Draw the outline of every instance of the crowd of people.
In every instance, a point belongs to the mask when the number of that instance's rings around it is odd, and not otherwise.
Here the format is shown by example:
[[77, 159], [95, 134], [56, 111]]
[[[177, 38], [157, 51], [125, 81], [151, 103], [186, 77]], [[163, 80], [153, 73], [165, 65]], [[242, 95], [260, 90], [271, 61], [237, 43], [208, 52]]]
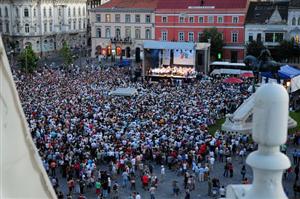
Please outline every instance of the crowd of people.
[[[232, 85], [224, 84], [221, 77], [213, 78], [204, 76], [199, 80], [187, 84], [175, 85], [169, 82], [158, 83], [133, 81], [127, 69], [115, 67], [105, 68], [87, 67], [68, 70], [59, 70], [43, 69], [30, 75], [16, 72], [15, 77], [23, 108], [28, 120], [32, 136], [53, 186], [59, 198], [86, 198], [85, 192], [93, 190], [95, 198], [129, 198], [134, 199], [149, 198], [154, 199], [161, 183], [165, 181], [171, 181], [174, 197], [183, 194], [186, 199], [191, 198], [191, 192], [202, 182], [208, 182], [208, 195], [214, 195], [217, 188], [220, 195], [224, 197], [225, 191], [224, 186], [220, 185], [220, 180], [212, 175], [216, 161], [224, 166], [224, 176], [229, 178], [240, 172], [242, 181], [247, 185], [246, 166], [240, 171], [234, 172], [233, 158], [237, 156], [243, 165], [247, 153], [255, 149], [256, 145], [251, 142], [248, 135], [228, 134], [218, 131], [212, 135], [207, 128], [227, 113], [232, 113], [250, 94], [247, 89], [250, 85], [248, 81], [239, 85]], [[139, 93], [133, 97], [111, 96], [109, 92], [119, 87], [135, 87]], [[171, 171], [175, 175], [182, 176], [183, 186], [175, 180], [166, 178], [166, 170]], [[141, 184], [142, 188], [150, 194], [144, 197], [137, 189], [137, 184]], [[120, 189], [131, 189], [131, 194], [127, 196], [120, 196]], [[63, 190], [62, 179], [66, 179], [68, 191]], [[158, 167], [160, 172], [154, 172]]]

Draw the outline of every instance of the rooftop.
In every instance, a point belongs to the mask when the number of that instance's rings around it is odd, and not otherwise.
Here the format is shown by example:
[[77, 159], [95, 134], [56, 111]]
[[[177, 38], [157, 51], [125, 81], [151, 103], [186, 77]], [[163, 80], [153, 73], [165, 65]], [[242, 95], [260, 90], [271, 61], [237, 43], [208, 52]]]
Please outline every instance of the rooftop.
[[290, 8], [299, 8], [300, 10], [300, 0], [290, 0]]
[[234, 2], [233, 4], [233, 0], [180, 0], [182, 1], [174, 0], [160, 0], [158, 3], [157, 9], [188, 9], [189, 7], [206, 8], [213, 7], [216, 9], [231, 9], [246, 8], [247, 4], [247, 0], [234, 0]]
[[[277, 17], [281, 17], [281, 23], [286, 22], [288, 17], [288, 8], [289, 2], [250, 2], [249, 8], [246, 17], [245, 23], [252, 24], [264, 24], [270, 20], [271, 18], [273, 19]], [[275, 10], [277, 9], [278, 11]]]
[[131, 8], [138, 9], [145, 9], [143, 8], [151, 9], [155, 9], [157, 5], [158, 0], [112, 0], [108, 2], [98, 7], [98, 8], [109, 9], [113, 9], [115, 8], [120, 9], [124, 8], [129, 9], [127, 8], [133, 9]]

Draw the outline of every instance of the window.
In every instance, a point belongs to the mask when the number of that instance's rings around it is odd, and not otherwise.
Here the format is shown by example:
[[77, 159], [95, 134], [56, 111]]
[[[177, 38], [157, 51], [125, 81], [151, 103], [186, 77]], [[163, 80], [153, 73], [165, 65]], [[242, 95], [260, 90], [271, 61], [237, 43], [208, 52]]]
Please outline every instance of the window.
[[25, 24], [25, 33], [29, 33], [30, 30], [29, 25], [30, 24]]
[[257, 36], [257, 42], [261, 42], [262, 41], [261, 34], [262, 33], [258, 33]]
[[49, 16], [52, 17], [52, 10], [53, 9], [49, 8]]
[[121, 38], [121, 32], [120, 28], [116, 28], [115, 31], [115, 37], [120, 38]]
[[78, 15], [81, 16], [81, 8], [79, 6], [78, 11]]
[[79, 26], [79, 30], [83, 29], [82, 28], [82, 24], [80, 19], [78, 25]]
[[101, 28], [97, 28], [96, 31], [96, 37], [100, 38], [101, 36]]
[[162, 31], [162, 39], [163, 41], [167, 41], [168, 34], [165, 30], [163, 33]]
[[29, 10], [30, 9], [26, 8], [24, 10], [24, 17], [29, 17]]
[[296, 18], [294, 16], [292, 20], [292, 25], [296, 25]]
[[265, 36], [265, 42], [273, 42], [273, 33], [266, 33]]
[[189, 17], [189, 23], [194, 23], [194, 17]]
[[184, 41], [184, 32], [179, 32], [178, 35], [178, 40], [180, 41]]
[[68, 11], [68, 17], [71, 17], [71, 8], [69, 6]]
[[76, 14], [76, 10], [74, 6], [73, 11], [73, 16], [74, 18]]
[[83, 21], [83, 29], [87, 28], [86, 27], [86, 23], [84, 19]]
[[194, 40], [194, 33], [193, 32], [189, 32], [188, 35], [188, 40], [189, 42], [193, 42]]
[[135, 37], [136, 39], [140, 39], [141, 37], [141, 30], [139, 29], [135, 29]]
[[184, 17], [179, 17], [179, 23], [184, 23]]
[[16, 8], [16, 17], [19, 17], [19, 10], [20, 9]]
[[136, 23], [140, 23], [140, 15], [135, 15], [135, 21]]
[[111, 33], [110, 28], [106, 28], [105, 31], [105, 36], [106, 38], [110, 38], [111, 37]]
[[151, 16], [150, 15], [146, 15], [145, 23], [146, 22], [147, 23], [151, 23]]
[[83, 16], [85, 16], [85, 6], [84, 8], [83, 6], [82, 11]]
[[201, 42], [202, 34], [202, 32], [198, 32], [198, 42]]
[[239, 19], [237, 16], [233, 16], [232, 19], [232, 23], [238, 23]]
[[49, 31], [52, 32], [52, 27], [53, 25], [51, 21], [49, 24]]
[[214, 16], [209, 16], [208, 19], [208, 23], [214, 23]]
[[130, 39], [131, 35], [131, 28], [129, 27], [125, 27], [125, 37], [129, 37]]
[[69, 26], [69, 30], [73, 29], [72, 28], [71, 24], [71, 20], [70, 19], [68, 23]]
[[44, 23], [44, 32], [47, 32], [47, 23]]
[[62, 22], [60, 22], [59, 25], [59, 31], [63, 30], [62, 29]]
[[145, 38], [147, 39], [151, 39], [151, 30], [150, 29], [146, 29], [145, 34]]
[[165, 16], [162, 17], [162, 22], [165, 23], [167, 23], [167, 17]]
[[110, 14], [106, 14], [105, 17], [105, 22], [111, 22], [111, 15]]
[[33, 11], [33, 16], [36, 17], [36, 8], [34, 8]]
[[130, 14], [126, 14], [125, 17], [125, 21], [126, 23], [130, 23], [131, 21]]
[[0, 6], [0, 17], [2, 17], [2, 8]]
[[238, 41], [238, 33], [237, 32], [233, 32], [231, 35], [232, 40], [231, 38], [232, 42], [233, 43], [237, 43]]
[[0, 23], [0, 33], [4, 32], [3, 31], [3, 25], [1, 21]]
[[298, 17], [298, 25], [300, 25], [300, 17]]
[[96, 22], [101, 22], [101, 14], [96, 14]]
[[274, 37], [275, 42], [279, 42], [283, 41], [284, 34], [282, 33], [275, 33], [274, 36], [275, 34], [275, 39]]
[[47, 14], [46, 13], [46, 8], [44, 8], [43, 11], [43, 15], [45, 18]]
[[9, 28], [9, 24], [10, 23], [6, 22], [6, 33], [9, 33], [10, 32]]
[[76, 21], [73, 21], [73, 29], [76, 30]]
[[251, 33], [249, 33], [248, 37], [248, 41], [251, 42], [253, 41], [253, 34]]
[[200, 16], [198, 22], [200, 23], [204, 23], [204, 17]]
[[62, 16], [62, 11], [60, 7], [58, 10], [58, 15], [61, 16]]
[[8, 9], [9, 8], [5, 7], [5, 17], [8, 17]]
[[115, 22], [120, 22], [120, 14], [116, 14], [115, 17]]
[[218, 23], [223, 23], [223, 17], [220, 17], [219, 15], [218, 19]]

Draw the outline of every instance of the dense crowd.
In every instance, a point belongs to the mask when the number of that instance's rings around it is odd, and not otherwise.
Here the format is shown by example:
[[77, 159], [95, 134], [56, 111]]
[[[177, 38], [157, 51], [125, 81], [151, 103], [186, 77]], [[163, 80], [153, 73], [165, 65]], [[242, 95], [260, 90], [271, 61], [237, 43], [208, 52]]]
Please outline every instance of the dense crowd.
[[[239, 155], [242, 165], [245, 154], [257, 147], [250, 141], [248, 135], [228, 134], [218, 131], [212, 136], [208, 131], [208, 127], [227, 114], [233, 112], [249, 95], [247, 89], [250, 85], [247, 81], [240, 85], [232, 85], [224, 84], [221, 77], [213, 78], [204, 76], [200, 79], [190, 83], [174, 84], [167, 82], [154, 83], [148, 82], [132, 81], [128, 69], [112, 67], [104, 69], [93, 67], [69, 70], [58, 70], [44, 69], [30, 75], [16, 74], [17, 85], [24, 110], [30, 126], [32, 136], [42, 158], [44, 166], [57, 193], [59, 198], [83, 198], [87, 189], [94, 189], [96, 198], [120, 198], [119, 193], [120, 189], [131, 189], [133, 193], [125, 198], [139, 199], [143, 197], [136, 189], [137, 181], [141, 181], [142, 187], [149, 192], [151, 199], [155, 198], [155, 194], [160, 182], [173, 179], [165, 179], [166, 169], [172, 170], [176, 174], [182, 176], [184, 183], [184, 188], [176, 181], [172, 182], [173, 195], [178, 196], [180, 188], [184, 190], [185, 198], [190, 198], [190, 192], [194, 190], [197, 182], [207, 181], [209, 185], [208, 194], [213, 194], [216, 186], [221, 197], [225, 194], [225, 190], [218, 179], [211, 176], [216, 161], [224, 163], [224, 177], [232, 177], [234, 168], [231, 158]], [[138, 95], [130, 97], [111, 96], [109, 92], [119, 87], [135, 87], [138, 91]], [[58, 175], [67, 179], [68, 193], [62, 191]], [[243, 167], [241, 173], [243, 182], [248, 184], [248, 180], [245, 176], [247, 167]], [[158, 164], [160, 168], [160, 174], [154, 173], [153, 169]]]

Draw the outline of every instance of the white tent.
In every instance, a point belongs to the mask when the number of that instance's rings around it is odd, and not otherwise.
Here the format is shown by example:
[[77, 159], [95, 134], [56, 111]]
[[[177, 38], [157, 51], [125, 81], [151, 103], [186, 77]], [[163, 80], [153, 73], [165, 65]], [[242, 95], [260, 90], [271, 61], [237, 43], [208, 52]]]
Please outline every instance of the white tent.
[[0, 41], [0, 103], [0, 154], [1, 152], [0, 159], [0, 198], [21, 198], [50, 199], [57, 198], [47, 175], [44, 169], [36, 148], [32, 140], [21, 104], [12, 75], [8, 60], [5, 53], [3, 44], [1, 38]]
[[117, 88], [117, 89], [110, 92], [110, 95], [117, 96], [133, 96], [138, 94], [137, 89], [128, 87], [129, 88]]

